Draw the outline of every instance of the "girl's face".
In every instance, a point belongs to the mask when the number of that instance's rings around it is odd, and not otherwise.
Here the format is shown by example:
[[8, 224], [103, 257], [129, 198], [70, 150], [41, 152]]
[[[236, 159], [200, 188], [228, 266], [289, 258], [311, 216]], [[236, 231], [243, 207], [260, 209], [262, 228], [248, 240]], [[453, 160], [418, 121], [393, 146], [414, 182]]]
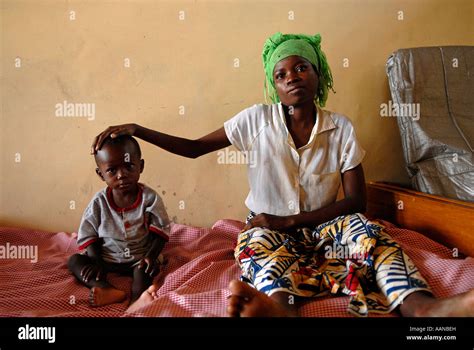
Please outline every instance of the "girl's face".
[[316, 94], [319, 81], [318, 75], [310, 62], [304, 58], [299, 56], [290, 56], [276, 63], [274, 70], [273, 75], [276, 90], [282, 104], [288, 106], [296, 106], [309, 101], [313, 101]]

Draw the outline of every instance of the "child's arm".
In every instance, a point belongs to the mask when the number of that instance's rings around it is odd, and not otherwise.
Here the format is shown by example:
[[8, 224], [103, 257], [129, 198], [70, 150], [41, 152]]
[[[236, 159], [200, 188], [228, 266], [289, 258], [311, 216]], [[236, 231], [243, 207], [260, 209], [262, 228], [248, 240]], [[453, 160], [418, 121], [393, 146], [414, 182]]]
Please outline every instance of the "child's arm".
[[105, 278], [105, 271], [103, 265], [103, 261], [101, 256], [101, 252], [102, 240], [100, 239], [87, 246], [86, 251], [88, 256], [95, 264], [86, 266], [80, 272], [81, 276], [86, 283], [91, 279], [100, 280]]
[[149, 274], [152, 277], [158, 273], [160, 268], [160, 263], [157, 262], [157, 259], [164, 247], [165, 243], [169, 240], [170, 230], [170, 221], [162, 200], [160, 196], [154, 191], [149, 188], [146, 188], [143, 195], [147, 203], [145, 214], [147, 217], [146, 221], [148, 226], [147, 228], [151, 237], [151, 245], [146, 255], [139, 264], [139, 268], [146, 268], [145, 273]]
[[82, 279], [86, 282], [92, 279], [98, 280], [105, 276], [103, 266], [102, 255], [101, 255], [103, 240], [99, 236], [98, 232], [99, 226], [98, 218], [100, 217], [100, 205], [96, 197], [94, 197], [85, 210], [78, 230], [78, 237], [77, 242], [80, 249], [85, 249], [88, 257], [92, 260], [93, 263], [83, 267], [80, 273]]
[[145, 268], [145, 273], [153, 277], [158, 273], [160, 269], [160, 265], [157, 261], [158, 257], [163, 249], [166, 242], [165, 239], [157, 235], [152, 235], [152, 244], [145, 257], [140, 261], [139, 268]]
[[226, 147], [231, 145], [223, 127], [205, 136], [195, 140], [187, 139], [166, 134], [146, 128], [136, 124], [123, 124], [125, 125], [112, 126], [108, 128], [96, 137], [92, 145], [91, 154], [93, 154], [100, 149], [104, 140], [110, 136], [116, 137], [122, 135], [128, 135], [135, 136], [170, 152], [179, 155], [190, 158], [196, 158], [200, 156]]
[[342, 215], [346, 215], [360, 212], [361, 213], [365, 212], [366, 208], [366, 193], [365, 180], [362, 165], [359, 165], [353, 169], [347, 171], [342, 174], [342, 180], [345, 198], [341, 200], [322, 208], [312, 211], [289, 216], [278, 216], [267, 214], [260, 214], [254, 217], [249, 224], [245, 226], [244, 231], [254, 227], [266, 227], [270, 229], [283, 230], [300, 227], [313, 227]]

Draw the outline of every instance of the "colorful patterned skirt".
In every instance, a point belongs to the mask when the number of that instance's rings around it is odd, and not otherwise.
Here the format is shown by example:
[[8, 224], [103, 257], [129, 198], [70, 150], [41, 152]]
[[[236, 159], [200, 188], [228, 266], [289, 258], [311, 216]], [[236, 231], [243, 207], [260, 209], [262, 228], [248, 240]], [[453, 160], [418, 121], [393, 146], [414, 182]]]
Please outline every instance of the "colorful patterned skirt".
[[[417, 291], [431, 292], [426, 282], [410, 258], [401, 250], [400, 246], [385, 233], [382, 225], [369, 220], [359, 213], [339, 217], [318, 226], [314, 229], [299, 229], [294, 233], [286, 233], [257, 227], [240, 233], [235, 251], [235, 257], [242, 271], [242, 279], [268, 295], [278, 292], [283, 292], [299, 297], [316, 297], [331, 294], [339, 294], [351, 296], [347, 311], [359, 316], [367, 316], [369, 312], [380, 313], [390, 313], [410, 294]], [[246, 221], [250, 220], [255, 214], [251, 213]]]

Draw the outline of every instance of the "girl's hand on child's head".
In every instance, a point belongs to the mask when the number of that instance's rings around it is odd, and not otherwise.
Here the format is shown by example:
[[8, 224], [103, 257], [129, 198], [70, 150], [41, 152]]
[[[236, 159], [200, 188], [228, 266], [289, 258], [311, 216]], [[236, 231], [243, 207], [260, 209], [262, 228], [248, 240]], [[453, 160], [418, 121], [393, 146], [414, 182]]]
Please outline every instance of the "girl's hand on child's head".
[[135, 133], [138, 126], [139, 125], [131, 123], [132, 124], [124, 124], [116, 126], [111, 126], [106, 129], [94, 138], [91, 148], [91, 154], [95, 154], [101, 148], [104, 141], [109, 136], [113, 138], [124, 135], [129, 135], [133, 136]]
[[84, 282], [88, 283], [87, 282], [94, 279], [97, 281], [102, 280], [105, 278], [105, 273], [102, 267], [98, 265], [90, 264], [91, 265], [87, 265], [81, 270], [80, 274]]

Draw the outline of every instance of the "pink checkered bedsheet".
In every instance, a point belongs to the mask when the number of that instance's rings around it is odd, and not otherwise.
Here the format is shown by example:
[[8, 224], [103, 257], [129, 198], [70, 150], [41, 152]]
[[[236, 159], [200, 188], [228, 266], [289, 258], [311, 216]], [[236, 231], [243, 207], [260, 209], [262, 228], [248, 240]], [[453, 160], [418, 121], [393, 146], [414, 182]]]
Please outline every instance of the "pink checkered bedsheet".
[[[233, 254], [238, 232], [243, 226], [242, 222], [221, 219], [210, 228], [198, 228], [177, 224], [173, 226], [171, 237], [164, 251], [167, 262], [163, 272], [156, 278], [160, 287], [157, 300], [142, 309], [134, 316], [168, 316], [191, 317], [225, 316], [228, 283], [233, 279], [239, 279], [239, 270], [234, 261]], [[0, 244], [38, 246], [38, 261], [33, 263], [26, 259], [0, 259], [0, 317], [23, 316], [105, 317], [118, 317], [126, 315], [127, 302], [93, 309], [87, 304], [88, 289], [80, 285], [67, 270], [67, 258], [77, 250], [75, 237], [64, 232], [52, 233], [15, 228], [0, 228]], [[453, 257], [451, 250], [414, 231], [398, 228], [387, 222], [383, 222], [392, 237], [399, 242], [418, 267], [429, 283], [436, 297], [445, 297], [460, 293], [474, 288], [474, 259], [470, 257]], [[346, 312], [348, 296], [314, 299], [303, 304], [300, 310], [302, 316], [327, 317], [353, 317]], [[116, 287], [130, 292], [131, 278], [110, 274], [111, 281]], [[399, 316], [396, 312], [387, 316]]]

